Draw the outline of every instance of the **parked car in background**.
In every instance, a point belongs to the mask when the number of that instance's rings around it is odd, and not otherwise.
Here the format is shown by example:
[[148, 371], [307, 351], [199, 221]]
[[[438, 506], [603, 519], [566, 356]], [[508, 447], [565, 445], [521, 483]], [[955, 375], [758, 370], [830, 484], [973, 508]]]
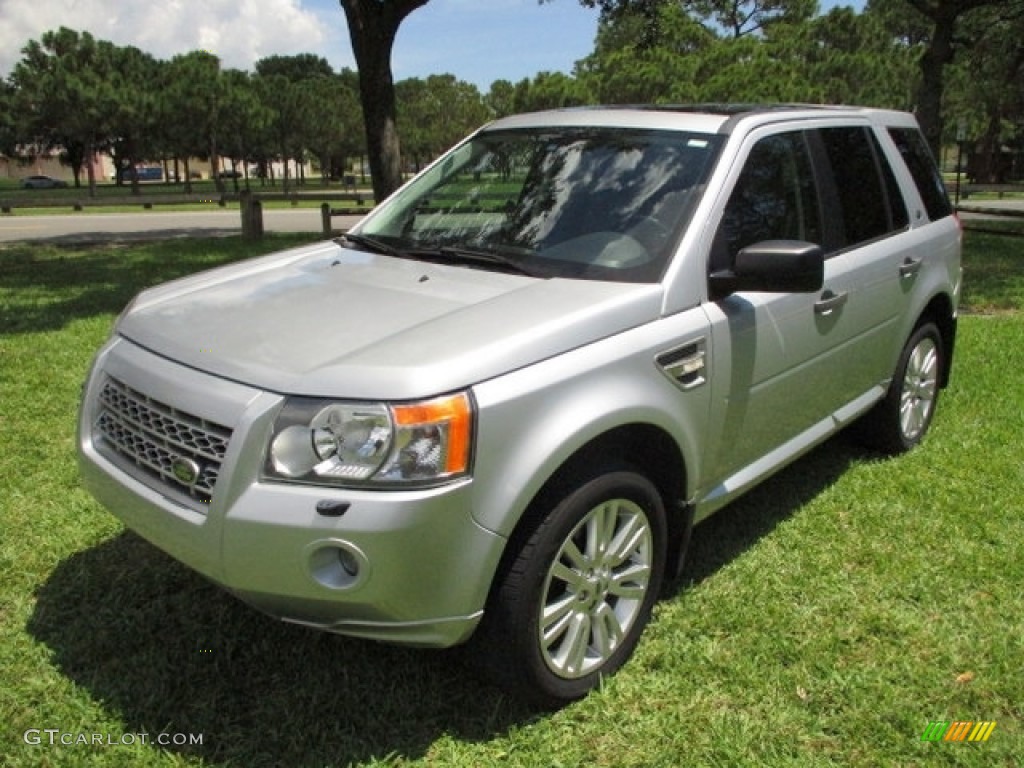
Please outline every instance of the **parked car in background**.
[[630, 658], [665, 580], [678, 576], [691, 527], [850, 424], [881, 450], [897, 455], [923, 440], [951, 372], [961, 283], [961, 230], [925, 141], [910, 113], [861, 108], [716, 106], [589, 108], [511, 116], [488, 125], [445, 154], [341, 238], [196, 275], [142, 292], [126, 309], [97, 357], [83, 392], [78, 441], [83, 478], [90, 490], [130, 528], [259, 609], [286, 621], [355, 636], [436, 648], [470, 641], [479, 666], [498, 683], [539, 704], [556, 705], [585, 695]]
[[21, 179], [21, 188], [30, 189], [64, 188], [68, 186], [67, 182], [47, 175], [34, 175]]
[[[137, 166], [135, 169], [135, 176], [139, 182], [147, 182], [160, 181], [164, 180], [163, 168], [159, 166]], [[121, 182], [126, 184], [132, 181], [132, 168], [125, 168], [120, 171], [120, 178]]]

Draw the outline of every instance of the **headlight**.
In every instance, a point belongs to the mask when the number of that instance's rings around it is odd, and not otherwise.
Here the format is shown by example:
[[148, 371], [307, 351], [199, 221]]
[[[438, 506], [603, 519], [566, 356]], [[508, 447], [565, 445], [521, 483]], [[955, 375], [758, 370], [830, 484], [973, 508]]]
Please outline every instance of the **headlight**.
[[330, 485], [387, 485], [434, 484], [468, 473], [471, 453], [473, 411], [469, 394], [459, 394], [408, 404], [337, 402], [306, 398], [289, 398], [277, 419], [267, 451], [263, 475], [266, 479]]

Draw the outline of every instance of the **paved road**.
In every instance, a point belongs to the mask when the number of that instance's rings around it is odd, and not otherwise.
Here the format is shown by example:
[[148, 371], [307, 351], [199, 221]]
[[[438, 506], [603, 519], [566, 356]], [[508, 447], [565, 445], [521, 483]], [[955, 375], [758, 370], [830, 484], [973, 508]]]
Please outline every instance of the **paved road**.
[[[240, 215], [237, 210], [227, 211], [117, 213], [88, 213], [29, 216], [0, 215], [0, 242], [39, 240], [68, 243], [114, 240], [154, 239], [173, 237], [218, 236], [240, 234]], [[320, 209], [299, 209], [264, 209], [264, 230], [268, 232], [306, 232], [315, 233], [321, 231]], [[347, 229], [359, 220], [358, 216], [340, 216], [333, 219], [334, 229]]]
[[[116, 240], [156, 239], [173, 237], [220, 236], [240, 233], [240, 215], [237, 210], [225, 211], [118, 213], [86, 213], [55, 215], [25, 216], [0, 215], [0, 242], [35, 240], [70, 243]], [[264, 209], [264, 229], [268, 232], [319, 232], [321, 228], [320, 209], [301, 209]], [[1024, 211], [1024, 200], [1013, 200], [976, 202], [963, 201], [963, 205]], [[336, 229], [347, 229], [360, 220], [358, 216], [334, 217], [333, 224]], [[985, 215], [962, 214], [965, 219], [991, 218]]]

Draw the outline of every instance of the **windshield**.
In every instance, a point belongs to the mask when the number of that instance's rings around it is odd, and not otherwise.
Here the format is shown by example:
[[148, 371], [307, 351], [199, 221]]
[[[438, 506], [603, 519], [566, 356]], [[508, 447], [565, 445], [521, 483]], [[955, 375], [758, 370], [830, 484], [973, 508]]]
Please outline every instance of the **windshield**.
[[483, 132], [460, 145], [416, 179], [358, 229], [352, 240], [353, 246], [366, 247], [368, 242], [391, 254], [497, 269], [511, 269], [529, 274], [601, 280], [652, 282], [659, 280], [711, 170], [722, 139], [714, 135], [615, 128], [554, 128]]

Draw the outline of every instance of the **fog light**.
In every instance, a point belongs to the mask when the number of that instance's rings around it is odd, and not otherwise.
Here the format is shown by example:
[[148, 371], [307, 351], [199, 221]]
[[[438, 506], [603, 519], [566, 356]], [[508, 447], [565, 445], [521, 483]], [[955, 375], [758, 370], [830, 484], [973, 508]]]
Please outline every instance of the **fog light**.
[[319, 584], [332, 590], [351, 589], [362, 583], [368, 576], [369, 564], [365, 555], [354, 545], [345, 541], [332, 539], [315, 542], [307, 547], [307, 565], [310, 576]]
[[354, 554], [346, 549], [337, 549], [339, 562], [344, 571], [354, 578], [357, 577], [359, 569], [359, 563]]

